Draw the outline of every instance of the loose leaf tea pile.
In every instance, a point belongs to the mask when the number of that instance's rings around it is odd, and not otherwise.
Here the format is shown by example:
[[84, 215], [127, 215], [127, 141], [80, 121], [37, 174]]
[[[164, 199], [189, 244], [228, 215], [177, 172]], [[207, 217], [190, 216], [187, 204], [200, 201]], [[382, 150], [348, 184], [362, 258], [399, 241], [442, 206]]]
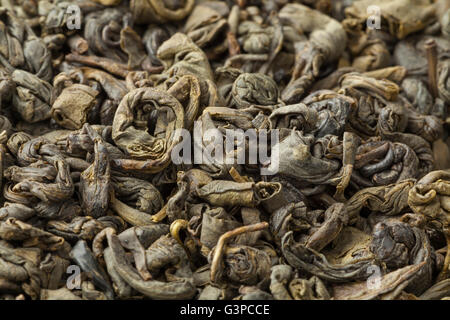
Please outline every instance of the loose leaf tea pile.
[[[1, 0], [0, 15], [0, 299], [238, 299], [318, 300], [327, 299], [450, 299], [450, 3], [445, 0], [315, 0], [242, 0], [212, 1], [190, 0], [41, 0]], [[238, 135], [230, 148], [217, 149], [217, 140], [195, 131], [234, 132]], [[197, 157], [192, 150], [216, 150], [200, 161], [178, 161]], [[247, 130], [267, 134], [266, 141], [250, 142]], [[268, 154], [268, 161], [251, 162], [250, 154]], [[279, 155], [275, 172], [261, 173], [274, 165], [275, 152]], [[189, 146], [178, 154], [181, 142]]]

